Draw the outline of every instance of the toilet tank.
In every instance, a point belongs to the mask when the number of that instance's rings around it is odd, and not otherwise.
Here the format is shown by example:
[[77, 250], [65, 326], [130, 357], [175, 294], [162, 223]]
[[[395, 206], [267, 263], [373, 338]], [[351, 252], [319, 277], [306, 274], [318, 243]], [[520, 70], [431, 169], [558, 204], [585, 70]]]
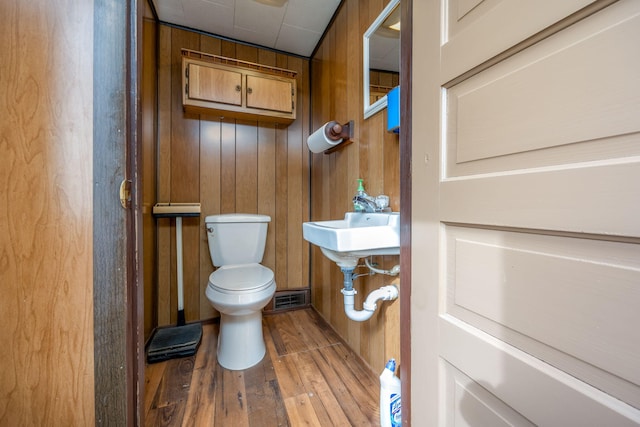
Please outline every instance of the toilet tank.
[[207, 216], [205, 220], [210, 255], [214, 266], [219, 267], [225, 265], [261, 263], [265, 248], [268, 224], [272, 218], [266, 215], [233, 213]]

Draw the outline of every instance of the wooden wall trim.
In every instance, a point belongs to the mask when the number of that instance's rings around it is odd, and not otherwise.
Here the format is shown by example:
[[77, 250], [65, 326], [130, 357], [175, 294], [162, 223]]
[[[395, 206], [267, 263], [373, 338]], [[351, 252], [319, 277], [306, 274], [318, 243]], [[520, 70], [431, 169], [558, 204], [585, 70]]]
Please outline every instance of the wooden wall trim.
[[143, 149], [142, 118], [143, 52], [144, 44], [143, 40], [145, 5], [143, 1], [135, 0], [129, 4], [127, 27], [128, 42], [127, 93], [127, 139], [128, 163], [127, 178], [132, 181], [132, 198], [127, 229], [127, 259], [129, 264], [127, 268], [127, 295], [128, 301], [127, 328], [127, 346], [126, 350], [127, 364], [127, 426], [144, 425], [143, 405], [144, 401], [145, 365], [144, 304], [143, 214], [144, 208], [143, 202], [142, 161]]

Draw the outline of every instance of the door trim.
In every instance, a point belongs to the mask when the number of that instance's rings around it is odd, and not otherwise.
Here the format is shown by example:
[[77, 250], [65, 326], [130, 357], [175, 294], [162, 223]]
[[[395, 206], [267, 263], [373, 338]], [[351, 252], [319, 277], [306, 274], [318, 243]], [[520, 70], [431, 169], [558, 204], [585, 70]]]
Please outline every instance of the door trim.
[[[112, 425], [133, 426], [142, 424], [142, 406], [144, 379], [142, 292], [141, 243], [140, 184], [137, 172], [139, 161], [138, 139], [140, 123], [138, 95], [140, 54], [138, 46], [141, 39], [141, 21], [144, 3], [134, 0], [119, 2], [111, 0], [95, 0], [94, 5], [94, 42], [93, 97], [94, 101], [93, 162], [93, 241], [94, 247], [93, 260], [95, 415], [96, 425]], [[132, 198], [126, 210], [120, 204], [118, 188], [123, 178], [132, 182]]]
[[409, 112], [409, 114], [401, 114], [400, 151], [400, 205], [401, 227], [401, 250], [400, 263], [401, 267], [400, 282], [400, 343], [401, 359], [400, 374], [402, 381], [402, 421], [405, 426], [411, 426], [411, 261], [411, 237], [412, 187], [411, 169], [412, 147], [412, 118], [411, 114], [412, 96], [412, 42], [413, 0], [402, 0], [401, 5], [401, 73], [400, 77], [401, 87], [400, 99], [402, 112]]
[[127, 306], [128, 313], [127, 326], [127, 402], [135, 402], [129, 406], [127, 417], [127, 425], [144, 425], [145, 344], [144, 335], [144, 289], [143, 230], [142, 165], [142, 116], [140, 96], [142, 83], [143, 53], [143, 22], [145, 6], [144, 0], [133, 0], [129, 3], [128, 24], [128, 53], [129, 65], [127, 69], [127, 112], [127, 135], [128, 139], [126, 148], [128, 152], [127, 177], [132, 181], [132, 198], [129, 212], [127, 256], [127, 293], [130, 302]]

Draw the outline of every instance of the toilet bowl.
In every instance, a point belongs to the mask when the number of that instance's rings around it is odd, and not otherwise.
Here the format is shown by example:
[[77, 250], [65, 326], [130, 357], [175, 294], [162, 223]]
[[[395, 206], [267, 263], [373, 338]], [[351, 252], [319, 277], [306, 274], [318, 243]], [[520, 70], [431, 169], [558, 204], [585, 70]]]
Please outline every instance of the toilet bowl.
[[212, 305], [221, 315], [217, 354], [218, 363], [225, 368], [233, 370], [243, 370], [255, 365], [262, 360], [266, 351], [262, 329], [262, 309], [272, 298], [276, 289], [273, 272], [269, 269], [259, 264], [223, 266], [210, 275], [206, 291], [206, 296]]
[[263, 358], [266, 351], [262, 329], [262, 309], [272, 298], [276, 289], [273, 271], [259, 263], [262, 259], [266, 241], [267, 225], [270, 220], [269, 216], [248, 214], [209, 215], [205, 220], [211, 257], [216, 270], [210, 274], [205, 294], [212, 306], [221, 313], [217, 352], [217, 360], [222, 367], [232, 370], [244, 370], [260, 362]]

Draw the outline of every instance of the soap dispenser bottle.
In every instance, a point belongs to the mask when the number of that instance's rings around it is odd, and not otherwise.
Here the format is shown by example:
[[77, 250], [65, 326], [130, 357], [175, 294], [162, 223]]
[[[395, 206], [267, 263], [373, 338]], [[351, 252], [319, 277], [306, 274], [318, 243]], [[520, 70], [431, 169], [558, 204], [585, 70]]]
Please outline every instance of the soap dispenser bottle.
[[[357, 179], [358, 183], [358, 186], [357, 191], [354, 198], [355, 200], [355, 197], [361, 197], [365, 199], [368, 199], [369, 197], [364, 188], [363, 183], [363, 179]], [[357, 212], [364, 212], [364, 211], [363, 207], [359, 204], [354, 202], [354, 211]]]

